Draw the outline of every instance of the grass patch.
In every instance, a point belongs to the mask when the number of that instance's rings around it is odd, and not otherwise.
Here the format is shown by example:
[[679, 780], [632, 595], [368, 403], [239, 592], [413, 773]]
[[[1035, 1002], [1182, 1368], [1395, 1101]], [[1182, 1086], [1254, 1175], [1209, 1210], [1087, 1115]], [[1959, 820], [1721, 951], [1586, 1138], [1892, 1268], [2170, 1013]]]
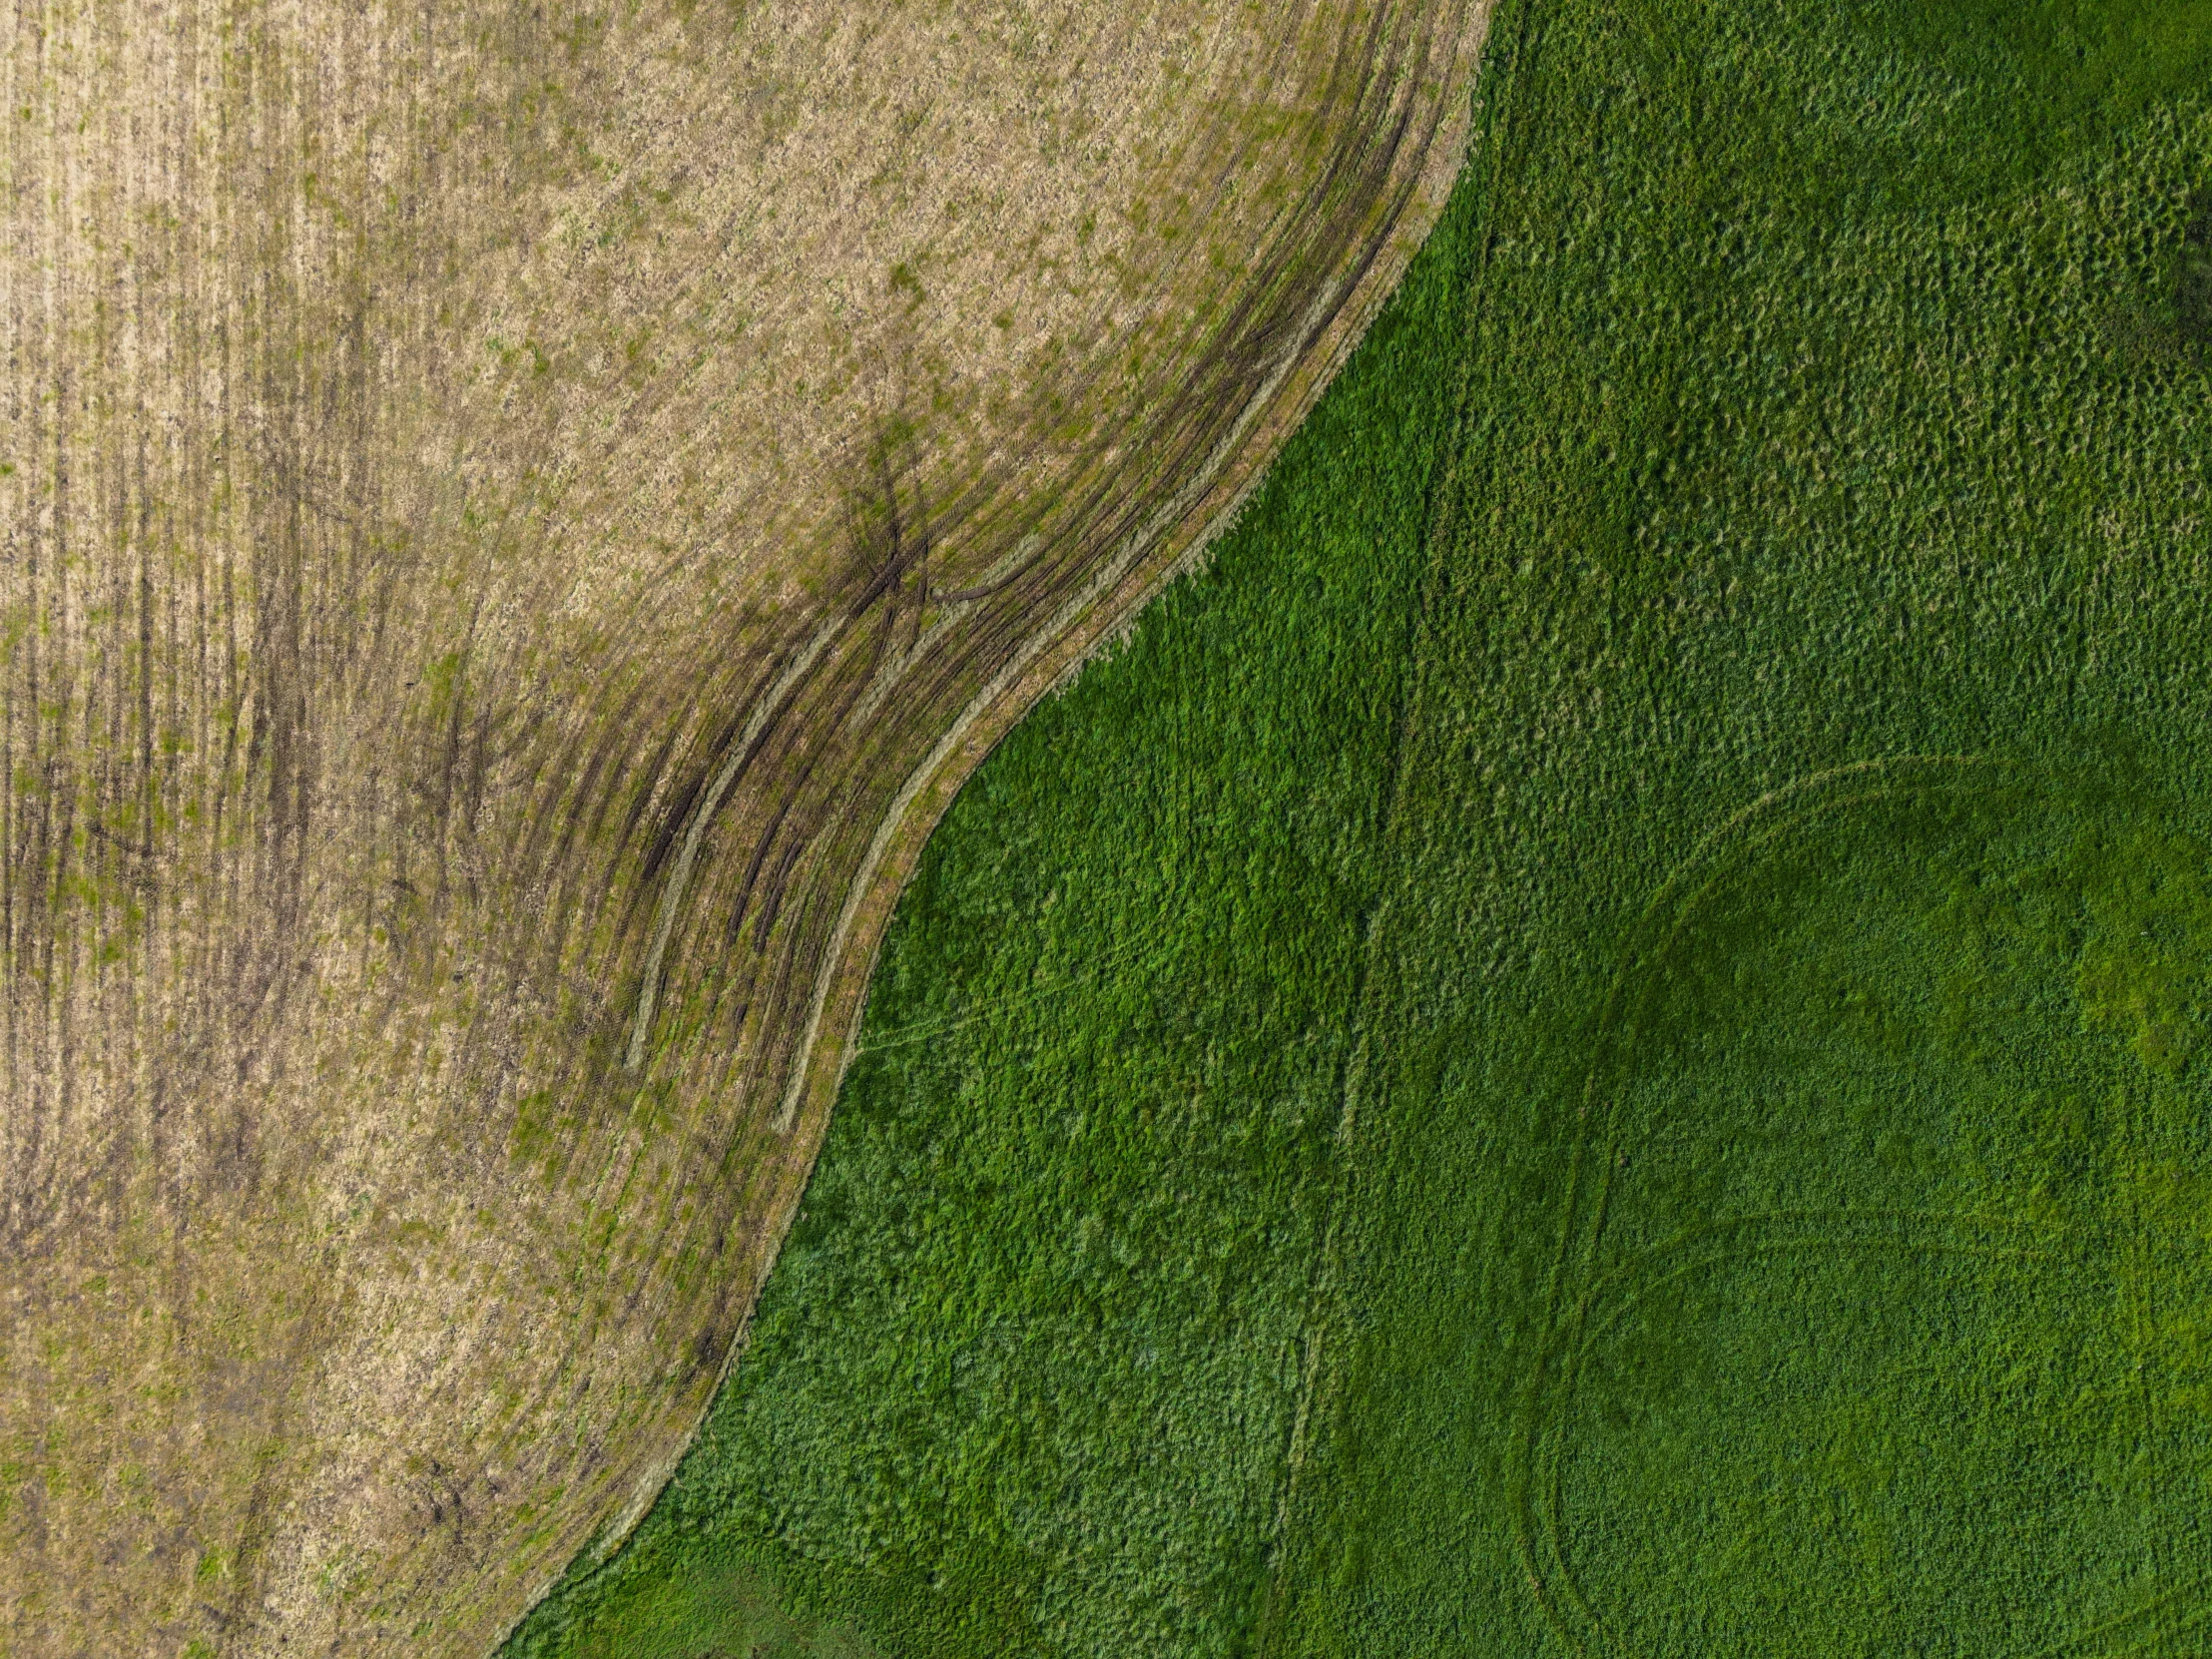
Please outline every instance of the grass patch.
[[[887, 942], [858, 1062], [745, 1358], [638, 1547], [556, 1595], [515, 1641], [516, 1655], [573, 1653], [732, 1562], [772, 1578], [788, 1615], [836, 1622], [882, 1654], [1999, 1654], [2193, 1651], [2212, 1603], [2212, 809], [2205, 766], [2210, 382], [2193, 344], [2212, 143], [2212, 5], [1547, 1], [1496, 20], [1475, 160], [1409, 279], [1212, 566], [983, 767], [933, 842]], [[654, 1639], [714, 1654], [721, 1615], [670, 1602]]]

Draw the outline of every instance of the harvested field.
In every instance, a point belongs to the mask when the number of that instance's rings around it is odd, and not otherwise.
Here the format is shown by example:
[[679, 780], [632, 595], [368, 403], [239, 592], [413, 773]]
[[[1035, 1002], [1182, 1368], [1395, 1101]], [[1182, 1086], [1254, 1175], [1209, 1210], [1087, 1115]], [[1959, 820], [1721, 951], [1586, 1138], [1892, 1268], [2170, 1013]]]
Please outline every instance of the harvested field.
[[686, 1595], [729, 1578], [809, 1627], [758, 1639], [778, 1659], [847, 1640], [888, 1655], [1630, 1656], [2196, 1656], [2212, 1628], [2212, 386], [2197, 336], [2212, 159], [2212, 9], [2200, 3], [1515, 0], [1493, 23], [1470, 162], [1434, 241], [1211, 566], [992, 756], [944, 822], [886, 940], [867, 1032], [748, 1352], [635, 1549], [569, 1584], [517, 1638], [516, 1659], [713, 1653], [725, 1627]]
[[1460, 153], [1483, 9], [1467, 0], [1314, 0], [1277, 6], [678, 7], [651, 13], [189, 5], [28, 8], [9, 24], [0, 462], [6, 1103], [0, 1139], [0, 1655], [481, 1653], [583, 1547], [612, 1549], [660, 1486], [733, 1353], [823, 1135], [880, 930], [927, 830], [975, 762], [1224, 518], [1316, 396], [1437, 214]]

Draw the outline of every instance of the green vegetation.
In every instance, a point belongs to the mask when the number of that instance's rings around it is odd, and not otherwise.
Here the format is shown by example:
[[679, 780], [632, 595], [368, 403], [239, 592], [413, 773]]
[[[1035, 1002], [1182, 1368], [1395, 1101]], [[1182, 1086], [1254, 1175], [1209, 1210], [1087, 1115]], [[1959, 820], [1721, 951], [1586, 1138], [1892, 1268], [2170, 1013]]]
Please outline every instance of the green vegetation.
[[745, 1359], [638, 1544], [566, 1585], [513, 1643], [514, 1654], [1074, 1654], [2187, 1655], [2212, 1631], [2212, 387], [2201, 336], [2212, 142], [2212, 4], [2204, 0], [1539, 0], [1500, 13], [1480, 94], [1483, 135], [1443, 227], [1215, 563], [985, 765], [936, 837], [884, 950], [864, 1045]]

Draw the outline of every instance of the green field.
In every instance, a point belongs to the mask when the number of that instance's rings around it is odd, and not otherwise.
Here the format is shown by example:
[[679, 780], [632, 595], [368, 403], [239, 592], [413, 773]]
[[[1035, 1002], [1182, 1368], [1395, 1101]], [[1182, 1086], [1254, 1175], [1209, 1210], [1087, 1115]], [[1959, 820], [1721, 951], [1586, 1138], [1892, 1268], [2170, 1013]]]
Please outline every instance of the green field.
[[1480, 138], [1445, 223], [1217, 559], [987, 762], [935, 837], [886, 943], [862, 1042], [802, 1216], [703, 1437], [630, 1549], [565, 1584], [509, 1649], [539, 1656], [1002, 1655], [2196, 1655], [2212, 1645], [2212, 4], [2205, 0], [1507, 0], [1478, 91]]

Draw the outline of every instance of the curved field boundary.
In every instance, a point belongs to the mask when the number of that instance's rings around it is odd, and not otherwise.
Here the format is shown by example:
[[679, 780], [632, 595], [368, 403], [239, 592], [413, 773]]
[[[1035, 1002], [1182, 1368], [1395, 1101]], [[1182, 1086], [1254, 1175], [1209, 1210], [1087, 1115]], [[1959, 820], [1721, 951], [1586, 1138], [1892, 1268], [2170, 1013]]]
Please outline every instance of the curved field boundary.
[[1166, 585], [1203, 558], [1263, 480], [1267, 465], [1311, 409], [1365, 333], [1442, 209], [1464, 155], [1471, 122], [1467, 91], [1487, 26], [1491, 0], [1478, 0], [1466, 10], [1463, 36], [1450, 48], [1451, 78], [1443, 94], [1444, 124], [1427, 142], [1425, 162], [1400, 201], [1394, 234], [1339, 287], [1320, 296], [1227, 437], [1209, 457], [1202, 472], [1157, 511], [977, 695], [924, 761], [910, 774], [878, 829], [848, 895], [816, 987], [800, 1057], [776, 1120], [787, 1129], [807, 1103], [826, 1114], [856, 1044], [867, 984], [891, 909], [913, 871], [921, 846], [968, 776], [1041, 697], [1070, 678]]
[[[885, 928], [930, 832], [975, 768], [1035, 704], [1113, 642], [1150, 598], [1203, 558], [1265, 477], [1267, 465], [1307, 415], [1370, 326], [1442, 211], [1466, 151], [1472, 116], [1471, 90], [1493, 0], [1462, 0], [1453, 34], [1435, 48], [1448, 70], [1433, 102], [1433, 128], [1390, 135], [1389, 146], [1421, 159], [1391, 193], [1376, 240], [1276, 342], [1266, 373], [1194, 476], [1152, 512], [1025, 637], [902, 782], [878, 821], [822, 947], [774, 986], [770, 1006], [752, 1019], [803, 1006], [803, 1025], [783, 1064], [747, 1065], [764, 1082], [784, 1072], [767, 1128], [786, 1145], [778, 1166], [803, 1173], [812, 1167], [843, 1074], [856, 1053], [866, 994]], [[704, 796], [687, 815], [656, 910], [649, 956], [626, 1033], [624, 1056], [650, 1072], [654, 1026], [666, 1004], [695, 880], [717, 808], [734, 800], [748, 767], [839, 663], [833, 647], [811, 662], [775, 668], [782, 699], [764, 698], [762, 727], [731, 747]], [[633, 1532], [677, 1466], [708, 1403], [744, 1351], [744, 1320], [797, 1214], [803, 1179], [755, 1179], [747, 1184], [760, 1196], [758, 1265], [732, 1295], [739, 1316], [698, 1408], [644, 1469], [614, 1522], [594, 1534], [592, 1555], [604, 1560]], [[754, 872], [738, 911], [765, 935], [778, 921], [781, 893], [796, 890], [844, 825], [826, 825], [793, 845], [778, 868]], [[1058, 576], [1052, 552], [1030, 540], [1016, 547], [973, 588], [941, 591], [935, 599], [967, 611], [1006, 588], [1009, 601]], [[880, 599], [895, 622], [905, 568], [892, 566], [830, 628], [848, 634]], [[823, 895], [817, 893], [790, 926], [812, 932]], [[534, 1605], [558, 1582], [558, 1572], [533, 1588], [526, 1605]], [[849, 696], [861, 697], [886, 666], [878, 663]]]

